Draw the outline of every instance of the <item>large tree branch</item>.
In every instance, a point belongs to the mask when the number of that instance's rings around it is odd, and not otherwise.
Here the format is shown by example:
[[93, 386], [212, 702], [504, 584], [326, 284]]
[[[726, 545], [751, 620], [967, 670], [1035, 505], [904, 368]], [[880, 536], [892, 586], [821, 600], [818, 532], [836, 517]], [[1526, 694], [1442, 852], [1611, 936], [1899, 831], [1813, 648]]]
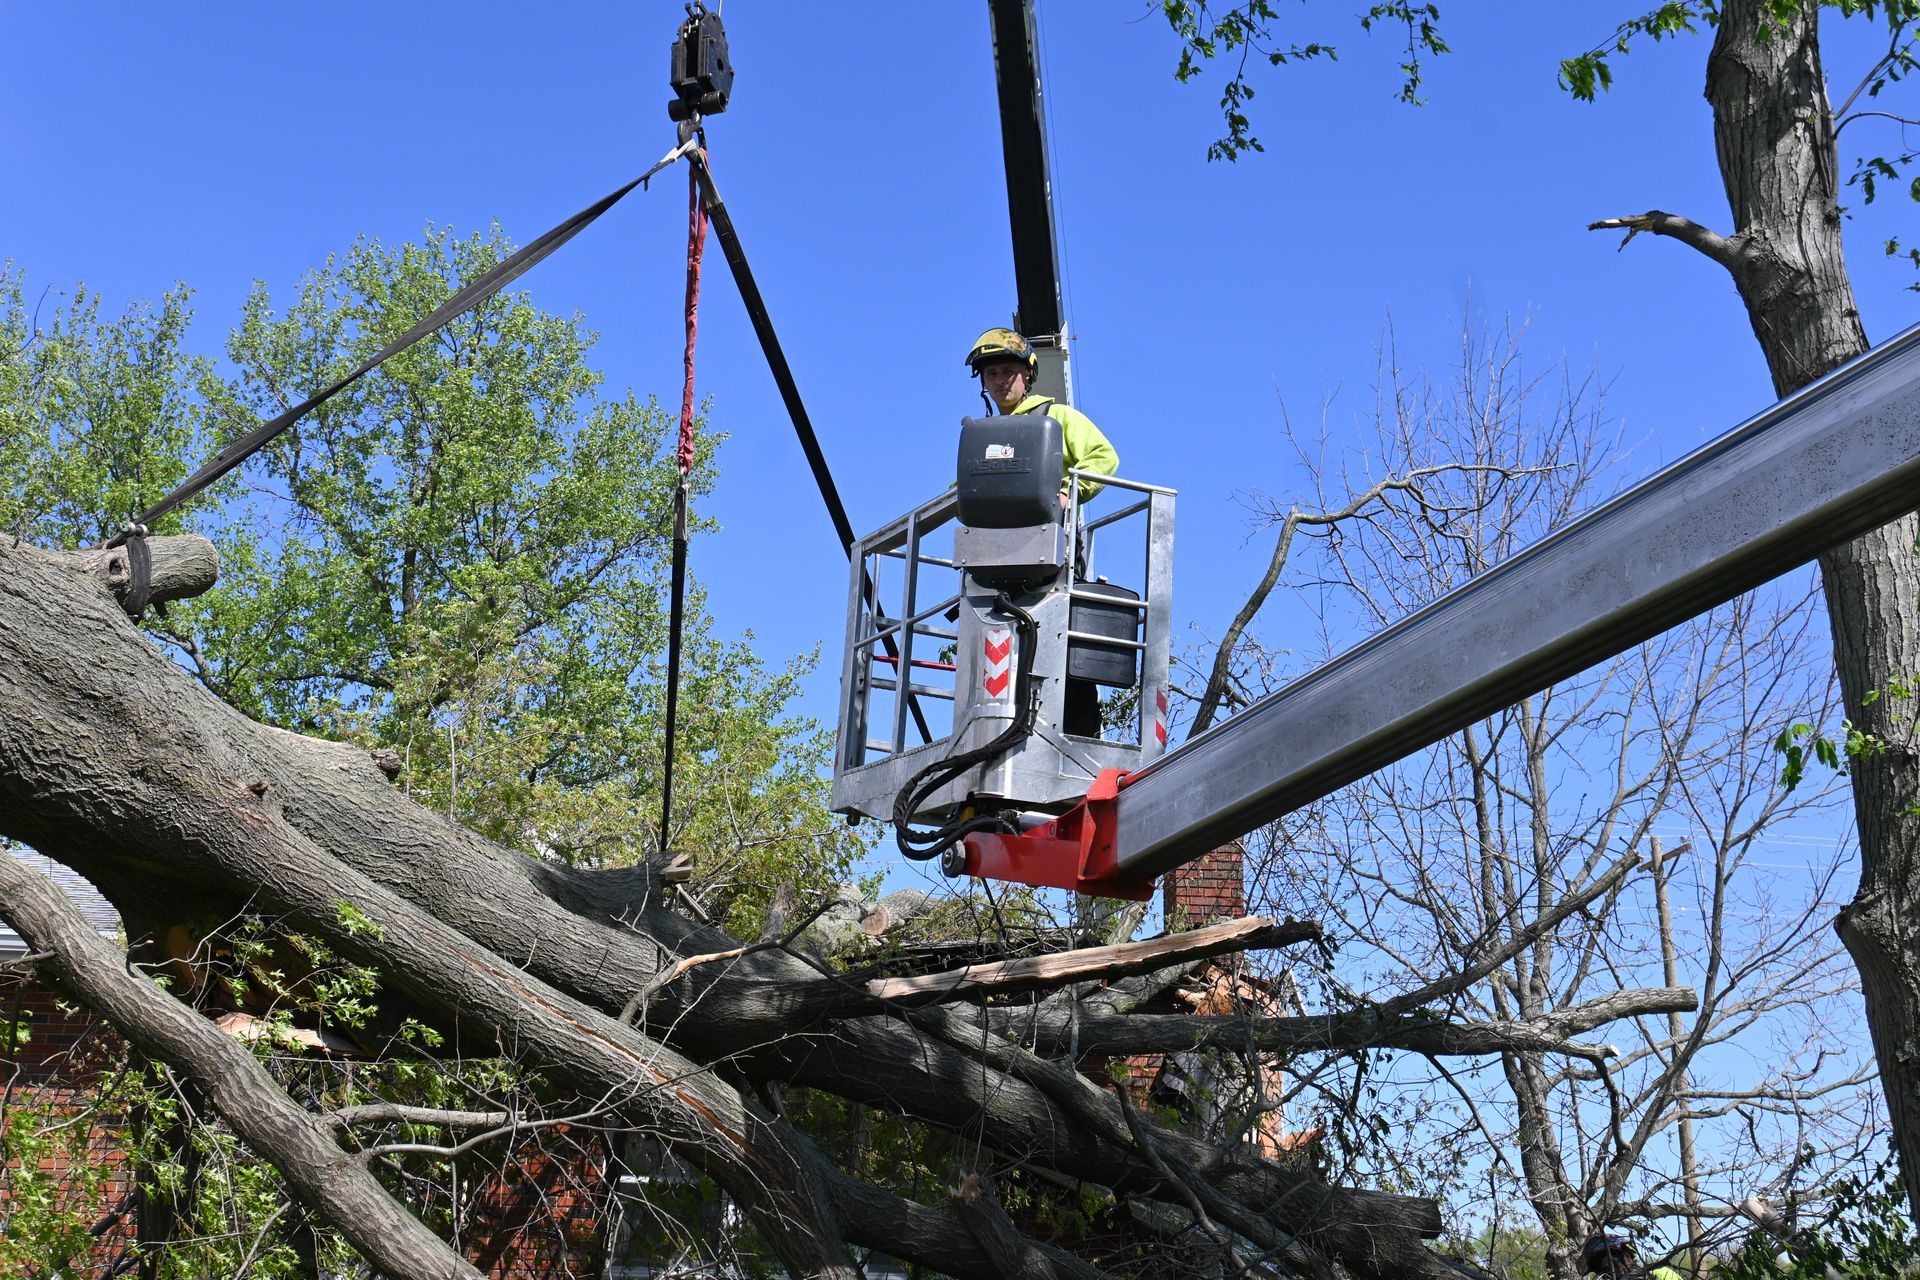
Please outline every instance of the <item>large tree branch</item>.
[[[961, 1274], [992, 1275], [961, 1223], [840, 1175], [801, 1136], [761, 1115], [704, 1066], [725, 1061], [1006, 1145], [1012, 1158], [1070, 1176], [1151, 1195], [1158, 1180], [1144, 1158], [1100, 1135], [1032, 1081], [1037, 1058], [1013, 1046], [982, 1070], [981, 1049], [930, 1042], [893, 1016], [833, 1021], [846, 989], [777, 949], [691, 969], [653, 1000], [644, 1032], [614, 1018], [628, 996], [682, 957], [728, 951], [741, 943], [643, 900], [605, 895], [605, 880], [502, 850], [409, 802], [362, 755], [301, 747], [221, 706], [144, 640], [103, 593], [31, 548], [0, 545], [0, 664], [13, 681], [0, 721], [0, 829], [85, 872], [127, 909], [138, 909], [162, 885], [180, 896], [227, 903], [240, 887], [259, 909], [322, 937], [349, 959], [379, 967], [395, 990], [461, 1027], [465, 1040], [493, 1038], [580, 1095], [600, 1099], [715, 1177], [756, 1218], [792, 1270], [826, 1275], [844, 1264], [833, 1251], [840, 1235]], [[1427, 1275], [1420, 1237], [1439, 1223], [1430, 1202], [1322, 1185], [1247, 1157], [1214, 1166], [1219, 1188], [1242, 1204], [1256, 1204], [1284, 1230], [1366, 1276]], [[856, 1221], [834, 1206], [883, 1202], [879, 1215]], [[377, 928], [344, 926], [341, 902]], [[983, 1264], [969, 1273], [953, 1260], [971, 1249]]]
[[[968, 1014], [951, 1008], [905, 1013], [905, 1018], [950, 1045], [967, 1049], [1013, 1078], [1039, 1089], [1104, 1146], [1133, 1158], [1113, 1163], [1099, 1180], [1106, 1185], [1150, 1191], [1163, 1185], [1166, 1160], [1215, 1170], [1210, 1181], [1190, 1179], [1190, 1189], [1208, 1197], [1209, 1207], [1309, 1277], [1331, 1274], [1314, 1250], [1330, 1251], [1362, 1274], [1415, 1278], [1447, 1275], [1418, 1239], [1439, 1234], [1441, 1225], [1435, 1206], [1401, 1197], [1331, 1188], [1306, 1175], [1259, 1160], [1244, 1146], [1216, 1150], [1200, 1139], [1150, 1126], [1158, 1150], [1152, 1157], [1137, 1147], [1138, 1118], [1129, 1121], [1117, 1096], [1096, 1087], [1069, 1064], [1045, 1060], [1020, 1049]], [[1248, 1205], [1260, 1205], [1266, 1221], [1282, 1226], [1281, 1234], [1248, 1220]]]
[[[219, 557], [211, 541], [198, 535], [154, 536], [145, 539], [149, 560], [148, 604], [159, 604], [201, 595], [213, 586], [217, 578]], [[108, 549], [90, 549], [69, 553], [66, 560], [103, 581], [118, 600], [125, 598], [132, 586], [133, 572], [129, 548], [125, 545]]]
[[1010, 1280], [1067, 1280], [1067, 1276], [1089, 1279], [1106, 1275], [1082, 1264], [1054, 1257], [1020, 1233], [994, 1197], [991, 1181], [977, 1173], [968, 1173], [949, 1197], [959, 1218], [992, 1262], [1000, 1275]]
[[36, 949], [51, 954], [43, 966], [61, 985], [111, 1022], [137, 1049], [189, 1078], [249, 1146], [276, 1164], [297, 1199], [335, 1225], [380, 1270], [408, 1280], [479, 1280], [480, 1273], [395, 1202], [359, 1159], [338, 1147], [326, 1125], [295, 1106], [249, 1051], [129, 968], [125, 955], [102, 939], [50, 881], [15, 858], [0, 853], [0, 911]]
[[1533, 1019], [1485, 1021], [1442, 1019], [1424, 1015], [1385, 1015], [1366, 1009], [1340, 1014], [1282, 1017], [1163, 1015], [1112, 1016], [1082, 1011], [1079, 1016], [1057, 1011], [993, 1010], [992, 1020], [997, 1030], [1030, 1043], [1041, 1053], [1065, 1053], [1071, 1047], [1086, 1056], [1114, 1057], [1209, 1048], [1270, 1054], [1343, 1051], [1366, 1048], [1395, 1049], [1439, 1056], [1478, 1056], [1517, 1052], [1572, 1053], [1585, 1059], [1606, 1051], [1603, 1046], [1572, 1044], [1568, 1038], [1625, 1017], [1696, 1009], [1699, 998], [1690, 988], [1623, 991]]
[[1633, 237], [1643, 231], [1675, 239], [1697, 250], [1730, 271], [1737, 271], [1742, 264], [1744, 241], [1738, 237], [1726, 237], [1685, 217], [1651, 209], [1646, 213], [1600, 220], [1589, 224], [1588, 230], [1623, 229], [1627, 232], [1619, 247], [1623, 250]]

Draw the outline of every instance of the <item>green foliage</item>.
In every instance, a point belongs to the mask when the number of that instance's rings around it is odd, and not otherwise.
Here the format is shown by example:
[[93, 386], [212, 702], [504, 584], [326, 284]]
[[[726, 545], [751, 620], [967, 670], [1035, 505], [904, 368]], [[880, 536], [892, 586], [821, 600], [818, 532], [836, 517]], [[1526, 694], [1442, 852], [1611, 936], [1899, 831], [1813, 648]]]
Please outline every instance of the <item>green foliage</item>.
[[[1656, 42], [1719, 24], [1723, 12], [1720, 0], [1665, 0], [1655, 8], [1622, 22], [1611, 36], [1587, 52], [1561, 62], [1560, 82], [1577, 100], [1592, 101], [1612, 85], [1611, 57], [1627, 54], [1633, 40], [1643, 35]], [[1857, 91], [1873, 98], [1914, 68], [1913, 42], [1906, 29], [1920, 13], [1920, 0], [1766, 0], [1767, 24], [1759, 29], [1760, 40], [1789, 29], [1792, 23], [1818, 7], [1829, 7], [1842, 16], [1884, 21], [1893, 40], [1887, 54], [1870, 70]], [[1870, 200], [1872, 177], [1866, 176]], [[1841, 107], [1842, 115], [1854, 99]]]
[[[1284, 42], [1275, 38], [1275, 26], [1282, 18], [1270, 0], [1252, 0], [1220, 8], [1204, 0], [1160, 0], [1160, 8], [1181, 48], [1174, 74], [1178, 82], [1187, 83], [1199, 76], [1203, 65], [1218, 59], [1231, 64], [1231, 72], [1223, 87], [1220, 103], [1226, 133], [1208, 145], [1208, 160], [1236, 160], [1246, 151], [1263, 152], [1265, 148], [1253, 131], [1247, 109], [1256, 92], [1248, 77], [1249, 64], [1257, 59], [1272, 67], [1317, 59], [1338, 60], [1334, 45], [1318, 40]], [[1371, 34], [1378, 29], [1404, 30], [1406, 42], [1398, 98], [1411, 105], [1421, 105], [1425, 60], [1450, 51], [1439, 29], [1440, 13], [1437, 5], [1406, 0], [1378, 0], [1357, 17], [1362, 31]]]
[[[587, 359], [595, 338], [579, 319], [549, 315], [517, 295], [496, 297], [323, 406], [268, 447], [251, 470], [254, 498], [228, 507], [217, 530], [224, 554], [223, 587], [188, 611], [179, 635], [197, 645], [201, 677], [225, 699], [270, 722], [397, 752], [403, 785], [414, 797], [508, 846], [581, 865], [625, 865], [655, 850], [663, 705], [664, 594], [675, 464], [663, 443], [676, 425], [654, 402], [607, 394]], [[845, 873], [857, 845], [829, 820], [818, 775], [827, 739], [787, 710], [812, 659], [770, 668], [745, 644], [714, 638], [695, 590], [684, 670], [675, 847], [701, 853], [701, 870], [727, 877], [719, 906], [745, 928], [784, 877], [812, 890]], [[499, 230], [462, 238], [440, 229], [395, 250], [367, 240], [308, 276], [282, 310], [257, 286], [227, 349], [238, 376], [212, 393], [229, 432], [275, 412], [347, 369], [512, 249]], [[716, 440], [704, 427], [695, 497], [711, 488]]]
[[1837, 772], [1845, 772], [1842, 762], [1842, 742], [1848, 760], [1875, 749], [1881, 744], [1858, 730], [1850, 720], [1842, 720], [1842, 737], [1836, 741], [1809, 722], [1796, 722], [1781, 730], [1773, 745], [1783, 758], [1781, 783], [1790, 792], [1803, 780], [1809, 750], [1819, 763]]
[[[1272, 42], [1270, 25], [1279, 17], [1269, 0], [1252, 0], [1220, 11], [1204, 0], [1162, 0], [1161, 9], [1182, 48], [1174, 78], [1185, 84], [1200, 75], [1201, 64], [1222, 56], [1235, 58], [1235, 70], [1223, 88], [1220, 106], [1228, 132], [1208, 145], [1208, 160], [1236, 160], [1242, 152], [1266, 150], [1254, 133], [1245, 107], [1256, 94], [1246, 75], [1248, 61], [1256, 56], [1272, 66], [1321, 58], [1338, 60], [1334, 46], [1316, 41], [1278, 45]], [[1375, 11], [1391, 7], [1376, 5]]]
[[[1794, 722], [1783, 728], [1772, 743], [1782, 759], [1780, 781], [1785, 790], [1791, 791], [1804, 779], [1809, 758], [1830, 770], [1845, 775], [1855, 761], [1885, 752], [1889, 742], [1885, 736], [1864, 730], [1850, 719], [1842, 719], [1837, 734], [1831, 734], [1811, 722]], [[1869, 690], [1861, 698], [1863, 713], [1886, 700], [1888, 706], [1878, 714], [1900, 717], [1907, 722], [1897, 728], [1901, 736], [1911, 736], [1920, 726], [1920, 703], [1910, 712], [1892, 710], [1893, 704], [1913, 703], [1920, 690], [1920, 680], [1896, 676], [1887, 680], [1885, 689]], [[1900, 815], [1904, 817], [1920, 816], [1920, 807], [1911, 807]]]
[[[200, 447], [202, 414], [192, 392], [209, 368], [206, 361], [183, 354], [180, 342], [191, 317], [187, 290], [178, 286], [153, 306], [135, 302], [117, 319], [102, 319], [100, 298], [82, 288], [63, 301], [44, 294], [29, 306], [21, 273], [10, 263], [0, 264], [0, 530], [45, 544], [64, 547], [93, 545], [115, 532], [123, 520], [160, 498], [187, 474], [187, 458]], [[163, 522], [162, 532], [178, 529], [178, 516]]]
[[176, 1280], [240, 1273], [248, 1257], [253, 1260], [246, 1273], [267, 1280], [295, 1280], [301, 1273], [298, 1254], [283, 1231], [275, 1229], [291, 1208], [276, 1171], [256, 1156], [222, 1125], [196, 1122], [187, 1128], [187, 1151], [159, 1156], [150, 1167], [178, 1187], [186, 1210], [183, 1235], [160, 1251], [160, 1276]]
[[1610, 58], [1627, 54], [1633, 39], [1643, 35], [1656, 42], [1675, 35], [1695, 33], [1700, 22], [1710, 23], [1718, 21], [1718, 6], [1710, 0], [1669, 0], [1653, 10], [1622, 22], [1610, 38], [1589, 51], [1562, 61], [1560, 68], [1560, 83], [1576, 100], [1593, 101], [1600, 92], [1611, 88], [1613, 77]]
[[102, 1212], [111, 1167], [91, 1147], [97, 1131], [84, 1115], [76, 1118], [47, 1103], [13, 1100], [0, 1114], [0, 1204], [5, 1204], [0, 1223], [0, 1275], [61, 1274], [71, 1259], [84, 1258], [92, 1246], [91, 1228]]
[[384, 927], [370, 917], [361, 909], [349, 901], [342, 900], [336, 903], [336, 913], [338, 922], [342, 929], [351, 936], [367, 936], [377, 940], [384, 936]]
[[[1209, 160], [1237, 160], [1244, 152], [1266, 150], [1254, 132], [1248, 107], [1256, 92], [1248, 70], [1257, 59], [1271, 66], [1337, 55], [1334, 45], [1321, 41], [1281, 43], [1274, 34], [1282, 19], [1272, 0], [1217, 6], [1202, 0], [1159, 0], [1159, 7], [1180, 47], [1174, 78], [1184, 84], [1200, 76], [1205, 65], [1219, 60], [1229, 71], [1219, 102], [1226, 133], [1208, 144]], [[1761, 40], [1788, 30], [1811, 10], [1826, 7], [1840, 16], [1884, 23], [1890, 39], [1885, 53], [1872, 65], [1830, 119], [1817, 124], [1836, 133], [1856, 120], [1883, 119], [1904, 126], [1914, 113], [1866, 109], [1920, 67], [1914, 27], [1920, 16], [1920, 0], [1766, 0]], [[1558, 82], [1577, 101], [1592, 102], [1614, 85], [1615, 62], [1643, 38], [1656, 43], [1712, 28], [1722, 20], [1722, 0], [1665, 0], [1620, 22], [1610, 35], [1585, 51], [1560, 61]], [[1371, 5], [1358, 18], [1364, 32], [1384, 27], [1405, 32], [1406, 54], [1399, 65], [1398, 98], [1419, 106], [1426, 61], [1451, 50], [1441, 33], [1438, 6], [1395, 0]], [[1895, 152], [1857, 155], [1845, 185], [1860, 192], [1863, 203], [1873, 203], [1883, 183], [1904, 184], [1909, 198], [1920, 203], [1920, 176], [1908, 173], [1920, 152], [1904, 145]], [[1896, 237], [1885, 240], [1885, 253], [1920, 269], [1920, 253]]]
[[[1898, 1176], [1890, 1173], [1891, 1158], [1863, 1177], [1843, 1177], [1828, 1190], [1825, 1212], [1812, 1224], [1792, 1233], [1790, 1242], [1757, 1229], [1713, 1273], [1718, 1280], [1886, 1280], [1920, 1274], [1920, 1238], [1908, 1216], [1906, 1194]], [[1793, 1205], [1786, 1206], [1791, 1221]]]
[[1407, 105], [1422, 105], [1425, 101], [1420, 95], [1425, 57], [1448, 53], [1450, 48], [1438, 32], [1440, 14], [1436, 4], [1413, 4], [1408, 0], [1391, 0], [1373, 5], [1359, 18], [1363, 30], [1371, 33], [1377, 25], [1403, 27], [1406, 35], [1405, 57], [1398, 66], [1403, 80], [1397, 97]]
[[[201, 953], [209, 958], [204, 969], [219, 982], [214, 995], [226, 1006], [258, 1013], [279, 1028], [301, 1025], [353, 1029], [368, 1027], [378, 1011], [379, 974], [374, 968], [349, 962], [316, 936], [280, 933], [264, 918], [247, 914], [216, 936], [202, 940]], [[379, 933], [371, 921], [352, 923], [352, 913], [343, 913], [343, 924], [352, 934]], [[275, 1041], [270, 1037], [260, 1043], [271, 1048]]]
[[[312, 1226], [290, 1200], [277, 1172], [218, 1121], [192, 1108], [179, 1082], [165, 1068], [147, 1065], [125, 1071], [100, 1102], [125, 1118], [126, 1148], [170, 1238], [150, 1251], [158, 1275], [166, 1280], [198, 1280], [202, 1277], [246, 1275], [268, 1280], [295, 1280], [313, 1274], [301, 1260], [303, 1235], [325, 1275], [362, 1275], [365, 1264], [337, 1232]], [[527, 1122], [538, 1121], [541, 1104], [526, 1078], [501, 1060], [439, 1061], [408, 1055], [403, 1042], [395, 1042], [395, 1057], [383, 1062], [346, 1064], [298, 1062], [258, 1045], [265, 1066], [292, 1097], [319, 1111], [379, 1100], [424, 1107], [487, 1109], [513, 1104]], [[506, 1143], [498, 1139], [477, 1149], [464, 1168], [423, 1151], [391, 1151], [370, 1164], [391, 1193], [439, 1233], [451, 1235], [464, 1215], [471, 1215], [474, 1195], [504, 1163]], [[365, 1150], [381, 1142], [443, 1147], [448, 1133], [439, 1127], [397, 1121], [377, 1127], [359, 1127], [342, 1136], [349, 1146]], [[526, 1141], [537, 1143], [546, 1131], [536, 1129]]]

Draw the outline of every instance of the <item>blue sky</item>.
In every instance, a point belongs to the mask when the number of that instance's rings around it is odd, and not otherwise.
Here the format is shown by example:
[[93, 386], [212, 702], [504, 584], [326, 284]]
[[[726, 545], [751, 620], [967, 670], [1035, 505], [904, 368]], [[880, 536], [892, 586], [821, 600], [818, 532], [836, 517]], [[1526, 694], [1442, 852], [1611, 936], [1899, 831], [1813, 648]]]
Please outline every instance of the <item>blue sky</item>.
[[[1586, 232], [1591, 219], [1658, 206], [1725, 226], [1701, 84], [1705, 39], [1637, 47], [1600, 105], [1575, 104], [1554, 83], [1557, 59], [1596, 42], [1619, 16], [1599, 6], [1448, 9], [1447, 33], [1457, 52], [1429, 65], [1425, 108], [1398, 104], [1395, 38], [1365, 36], [1338, 5], [1283, 10], [1303, 37], [1333, 41], [1341, 59], [1262, 74], [1252, 116], [1268, 152], [1232, 165], [1205, 162], [1219, 82], [1173, 83], [1174, 41], [1144, 3], [1041, 0], [1041, 30], [1080, 403], [1119, 445], [1125, 473], [1181, 490], [1178, 601], [1183, 618], [1216, 632], [1258, 572], [1265, 550], [1247, 543], [1250, 490], [1288, 501], [1304, 484], [1278, 434], [1282, 403], [1307, 420], [1334, 390], [1334, 424], [1364, 411], [1385, 324], [1411, 361], [1444, 368], [1463, 315], [1531, 317], [1530, 360], [1599, 370], [1642, 472], [1732, 425], [1771, 397], [1743, 312], [1724, 273], [1675, 244]], [[5, 0], [0, 140], [0, 246], [35, 286], [85, 281], [114, 305], [185, 281], [197, 291], [193, 346], [216, 354], [254, 279], [286, 298], [300, 274], [362, 233], [397, 243], [433, 222], [468, 230], [494, 219], [524, 240], [652, 162], [672, 142], [662, 81], [679, 5], [31, 5]], [[875, 526], [946, 483], [954, 421], [975, 404], [959, 358], [978, 329], [1004, 321], [1014, 305], [985, 4], [957, 1], [856, 11], [739, 0], [724, 8], [739, 75], [732, 110], [712, 124], [713, 161], [858, 528]], [[839, 642], [843, 563], [737, 299], [715, 256], [702, 323], [701, 392], [731, 439], [710, 513], [725, 529], [695, 552], [723, 626], [754, 631], [772, 654]], [[583, 314], [604, 335], [595, 357], [614, 385], [675, 398], [685, 197], [676, 174], [618, 210], [523, 281], [539, 305]], [[1910, 322], [1913, 299], [1870, 228], [1855, 233], [1863, 309], [1876, 338]], [[1836, 83], [1872, 42], [1865, 28], [1828, 37]], [[830, 652], [810, 705], [826, 715], [835, 666]]]
[[[1726, 429], [1771, 399], [1763, 365], [1725, 273], [1673, 243], [1585, 231], [1593, 218], [1660, 207], [1726, 227], [1702, 85], [1706, 38], [1638, 46], [1599, 105], [1575, 104], [1554, 82], [1558, 59], [1599, 41], [1622, 15], [1597, 6], [1448, 7], [1446, 32], [1456, 52], [1427, 66], [1427, 107], [1399, 104], [1396, 38], [1364, 35], [1338, 5], [1282, 9], [1299, 36], [1334, 42], [1341, 59], [1260, 74], [1251, 115], [1268, 151], [1233, 165], [1207, 162], [1219, 77], [1177, 86], [1167, 25], [1143, 3], [1040, 0], [1040, 25], [1079, 402], [1119, 445], [1125, 473], [1181, 490], [1176, 600], [1181, 621], [1217, 634], [1265, 563], [1245, 502], [1256, 491], [1285, 504], [1306, 486], [1280, 431], [1283, 405], [1308, 422], [1329, 393], [1335, 430], [1365, 413], [1387, 323], [1406, 361], [1444, 370], [1463, 318], [1530, 320], [1529, 362], [1599, 372], [1638, 476]], [[217, 354], [253, 280], [288, 298], [300, 274], [363, 234], [398, 243], [432, 222], [469, 230], [495, 219], [522, 241], [644, 168], [672, 143], [662, 84], [679, 5], [200, 5], [183, 8], [0, 1], [0, 39], [13, 54], [0, 85], [0, 247], [35, 287], [86, 282], [114, 307], [185, 281], [197, 291], [192, 347]], [[977, 404], [960, 358], [976, 331], [1007, 319], [1014, 301], [985, 4], [966, 0], [857, 11], [735, 0], [723, 8], [739, 73], [732, 110], [712, 123], [713, 161], [857, 527], [870, 528], [945, 486], [956, 420]], [[770, 657], [824, 645], [807, 709], [830, 717], [845, 596], [844, 563], [719, 255], [711, 262], [700, 339], [700, 391], [731, 438], [708, 513], [724, 527], [694, 552], [723, 628], [754, 631]], [[613, 387], [677, 397], [685, 189], [677, 172], [636, 196], [522, 281], [540, 306], [583, 315], [604, 335], [594, 357]], [[1883, 339], [1915, 316], [1907, 275], [1875, 248], [1907, 211], [1888, 204], [1854, 225], [1856, 277], [1870, 334]], [[1877, 39], [1867, 25], [1829, 23], [1828, 62], [1842, 93]], [[1293, 620], [1277, 609], [1267, 633], [1282, 643]]]

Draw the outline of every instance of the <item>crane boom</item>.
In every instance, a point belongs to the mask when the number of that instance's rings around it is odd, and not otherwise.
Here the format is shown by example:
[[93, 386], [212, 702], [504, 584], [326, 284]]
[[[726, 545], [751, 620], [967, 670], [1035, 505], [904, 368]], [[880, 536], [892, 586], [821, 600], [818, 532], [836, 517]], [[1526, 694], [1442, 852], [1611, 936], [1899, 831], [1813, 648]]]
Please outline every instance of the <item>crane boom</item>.
[[1130, 776], [1112, 805], [1113, 862], [1129, 877], [1153, 876], [1428, 745], [1505, 706], [1655, 636], [1920, 505], [1920, 325], [1801, 390], [1587, 515]]
[[[1077, 808], [1017, 834], [976, 832], [945, 861], [947, 871], [1138, 898], [1154, 877], [1600, 661], [1605, 660], [1920, 505], [1920, 326], [1825, 376], [1545, 540], [1135, 772], [1105, 769]], [[1040, 348], [1042, 390], [1064, 401], [1071, 398], [1032, 0], [989, 0], [1019, 303], [1016, 325]]]
[[1041, 357], [1034, 390], [1066, 403], [1072, 402], [1060, 277], [1033, 0], [988, 0], [1013, 250], [1017, 305], [1014, 327], [1034, 343]]

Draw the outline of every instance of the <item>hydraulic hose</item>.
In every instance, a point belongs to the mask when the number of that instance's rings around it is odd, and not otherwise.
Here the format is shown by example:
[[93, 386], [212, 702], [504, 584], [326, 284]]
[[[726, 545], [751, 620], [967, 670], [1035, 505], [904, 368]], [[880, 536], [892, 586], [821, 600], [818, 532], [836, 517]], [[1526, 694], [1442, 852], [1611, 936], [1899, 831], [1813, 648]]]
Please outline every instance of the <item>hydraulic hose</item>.
[[914, 775], [899, 792], [892, 810], [898, 848], [910, 860], [923, 861], [940, 857], [972, 831], [991, 829], [1012, 830], [1011, 818], [1002, 814], [982, 815], [947, 823], [931, 831], [916, 831], [912, 826], [913, 815], [925, 798], [974, 766], [998, 757], [1023, 742], [1032, 732], [1037, 710], [1032, 674], [1038, 629], [1034, 616], [1014, 603], [1004, 591], [995, 596], [994, 611], [1013, 619], [1018, 637], [1014, 696], [1015, 715], [1005, 730], [985, 744], [931, 764]]

